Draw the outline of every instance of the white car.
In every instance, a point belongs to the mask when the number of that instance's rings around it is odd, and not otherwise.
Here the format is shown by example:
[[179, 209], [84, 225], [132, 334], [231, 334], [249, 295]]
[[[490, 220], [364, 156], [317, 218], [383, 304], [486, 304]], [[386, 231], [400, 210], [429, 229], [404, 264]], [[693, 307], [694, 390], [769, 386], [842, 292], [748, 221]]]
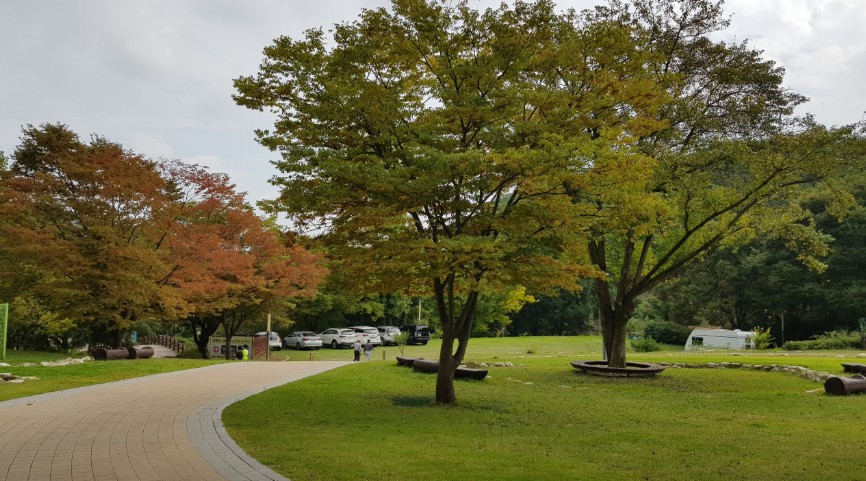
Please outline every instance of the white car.
[[372, 345], [377, 346], [383, 345], [381, 339], [379, 335], [379, 332], [376, 328], [368, 326], [353, 326], [349, 329], [353, 329], [357, 338], [363, 346], [369, 340]]
[[283, 343], [286, 348], [295, 348], [299, 350], [304, 349], [318, 349], [322, 347], [322, 338], [316, 333], [309, 331], [296, 331], [287, 336], [283, 339]]
[[378, 326], [377, 329], [379, 333], [380, 338], [383, 345], [387, 345], [391, 344], [396, 345], [397, 343], [397, 338], [401, 333], [400, 329], [394, 326]]
[[351, 347], [355, 342], [357, 340], [354, 329], [344, 328], [329, 328], [319, 334], [323, 344], [333, 348], [344, 347]]
[[[279, 334], [275, 332], [270, 332], [268, 337], [268, 341], [270, 350], [281, 350], [282, 344]], [[264, 332], [259, 332], [254, 335], [256, 336], [264, 336], [269, 334], [263, 331]]]

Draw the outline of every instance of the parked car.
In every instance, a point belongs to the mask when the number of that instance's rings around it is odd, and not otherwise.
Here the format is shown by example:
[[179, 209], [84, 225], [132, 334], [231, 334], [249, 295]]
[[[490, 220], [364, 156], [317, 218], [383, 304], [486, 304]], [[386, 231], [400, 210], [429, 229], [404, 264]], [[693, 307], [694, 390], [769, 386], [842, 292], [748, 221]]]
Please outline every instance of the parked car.
[[400, 329], [394, 326], [378, 326], [377, 328], [381, 340], [383, 345], [397, 345], [396, 339], [401, 333]]
[[263, 336], [268, 335], [268, 341], [270, 350], [281, 350], [282, 346], [282, 342], [280, 337], [277, 332], [272, 332], [268, 333], [264, 332], [259, 332], [254, 335], [257, 336]]
[[407, 344], [417, 344], [426, 345], [430, 339], [430, 330], [428, 326], [423, 325], [401, 326], [400, 330], [404, 332], [408, 332], [409, 336], [407, 340]]
[[304, 349], [318, 349], [322, 347], [322, 338], [316, 333], [309, 331], [296, 331], [287, 336], [283, 340], [284, 346], [287, 348], [293, 347], [299, 350]]
[[354, 329], [344, 328], [329, 328], [319, 334], [321, 338], [323, 345], [327, 345], [333, 348], [344, 347], [349, 347], [353, 345], [357, 338], [356, 338]]
[[379, 332], [376, 328], [369, 326], [353, 326], [349, 329], [353, 329], [358, 340], [364, 345], [369, 340], [372, 345], [376, 346], [383, 345], [380, 337]]

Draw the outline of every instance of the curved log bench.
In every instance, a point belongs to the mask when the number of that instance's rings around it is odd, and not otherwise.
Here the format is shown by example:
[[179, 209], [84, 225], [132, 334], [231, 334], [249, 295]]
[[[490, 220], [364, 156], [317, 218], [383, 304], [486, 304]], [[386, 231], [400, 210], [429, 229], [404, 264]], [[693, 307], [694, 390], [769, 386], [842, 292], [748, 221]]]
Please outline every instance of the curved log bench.
[[862, 374], [866, 374], [866, 364], [854, 363], [841, 363], [844, 372], [850, 372]]
[[463, 379], [484, 380], [488, 374], [488, 370], [484, 369], [479, 369], [463, 367], [458, 367], [455, 371], [454, 377], [457, 379]]
[[593, 360], [591, 361], [574, 361], [570, 363], [574, 368], [580, 370], [585, 373], [610, 376], [627, 377], [652, 377], [661, 372], [666, 368], [657, 364], [628, 362], [626, 364], [627, 368], [609, 367], [607, 361], [601, 360]]
[[[465, 379], [484, 380], [488, 374], [488, 370], [484, 369], [476, 369], [464, 367], [459, 367], [455, 369], [454, 378], [457, 379]], [[422, 358], [414, 359], [412, 366], [414, 370], [419, 372], [434, 373], [438, 373], [439, 363], [437, 360], [427, 360]]]
[[424, 359], [422, 358], [409, 358], [400, 356], [396, 356], [397, 364], [401, 366], [403, 366], [412, 367], [414, 363], [417, 359]]
[[437, 360], [429, 360], [420, 358], [414, 360], [412, 366], [415, 371], [433, 373], [438, 373], [439, 363]]

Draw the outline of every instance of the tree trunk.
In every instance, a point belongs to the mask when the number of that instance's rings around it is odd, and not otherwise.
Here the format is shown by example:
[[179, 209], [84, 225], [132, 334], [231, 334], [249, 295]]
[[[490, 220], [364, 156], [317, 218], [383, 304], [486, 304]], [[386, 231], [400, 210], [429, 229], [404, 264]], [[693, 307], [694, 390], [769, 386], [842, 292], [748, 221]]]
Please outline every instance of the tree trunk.
[[111, 344], [112, 342], [112, 347], [116, 349], [121, 347], [122, 343], [123, 335], [123, 330], [119, 328], [116, 328], [111, 331], [112, 339]]
[[622, 318], [621, 311], [613, 311], [612, 317], [606, 317], [602, 309], [602, 317], [601, 321], [602, 325], [603, 341], [604, 349], [607, 356], [608, 366], [622, 368], [626, 367], [626, 327], [628, 318]]
[[452, 353], [454, 344], [453, 330], [449, 329], [451, 335], [446, 335], [444, 327], [443, 329], [442, 344], [439, 357], [439, 368], [437, 376], [435, 400], [437, 404], [456, 404], [456, 393], [454, 387], [454, 370]]
[[626, 343], [627, 323], [634, 310], [634, 300], [628, 296], [615, 298], [611, 295], [609, 283], [604, 280], [596, 280], [594, 285], [600, 308], [600, 319], [602, 331], [604, 352], [607, 357], [608, 366], [622, 368], [626, 367]]
[[478, 292], [471, 292], [467, 294], [466, 299], [458, 315], [456, 307], [456, 300], [453, 290], [453, 276], [444, 280], [434, 279], [434, 290], [437, 308], [442, 328], [442, 342], [439, 358], [439, 368], [436, 385], [436, 404], [456, 404], [456, 396], [453, 382], [455, 369], [462, 361], [466, 351], [472, 328], [472, 323], [477, 306]]
[[191, 318], [189, 319], [192, 329], [193, 339], [197, 347], [200, 354], [203, 359], [210, 359], [210, 353], [208, 349], [208, 343], [210, 338], [219, 326], [219, 320]]

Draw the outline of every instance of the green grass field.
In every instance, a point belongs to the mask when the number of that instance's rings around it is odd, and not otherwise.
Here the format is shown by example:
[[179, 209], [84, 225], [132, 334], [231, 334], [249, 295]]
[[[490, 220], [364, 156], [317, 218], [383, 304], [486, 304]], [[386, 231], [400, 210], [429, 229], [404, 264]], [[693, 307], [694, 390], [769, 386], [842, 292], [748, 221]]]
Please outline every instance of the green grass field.
[[[657, 378], [641, 380], [596, 377], [578, 373], [569, 366], [569, 360], [597, 358], [601, 339], [591, 337], [472, 339], [467, 360], [512, 362], [519, 367], [490, 369], [491, 378], [483, 382], [457, 381], [457, 406], [432, 406], [435, 377], [395, 366], [396, 347], [386, 348], [387, 361], [381, 361], [381, 348], [374, 352], [375, 362], [363, 362], [294, 383], [255, 396], [227, 408], [222, 419], [232, 437], [254, 457], [294, 480], [561, 480], [565, 479], [646, 480], [739, 480], [808, 479], [860, 480], [866, 470], [866, 460], [861, 455], [866, 437], [866, 396], [836, 397], [824, 395], [822, 385], [790, 374], [728, 369], [668, 369]], [[668, 352], [631, 355], [629, 359], [695, 363], [725, 361], [764, 364], [794, 364], [840, 374], [840, 362], [855, 360], [857, 352], [755, 353], [744, 357], [721, 351], [696, 353]], [[409, 347], [406, 356], [437, 357], [438, 344]], [[351, 359], [351, 351], [314, 351], [315, 359]], [[310, 357], [308, 352], [283, 351], [279, 355]]]
[[[221, 360], [171, 359], [120, 360], [110, 361], [92, 361], [82, 364], [75, 364], [64, 366], [41, 366], [37, 364], [42, 361], [53, 361], [66, 358], [66, 354], [27, 351], [7, 351], [6, 363], [11, 366], [0, 367], [0, 372], [9, 373], [19, 376], [34, 376], [39, 379], [25, 381], [20, 384], [0, 383], [0, 401], [72, 388], [109, 382], [160, 373], [200, 367], [217, 362], [226, 362]], [[25, 363], [36, 364], [31, 366], [21, 366]]]

